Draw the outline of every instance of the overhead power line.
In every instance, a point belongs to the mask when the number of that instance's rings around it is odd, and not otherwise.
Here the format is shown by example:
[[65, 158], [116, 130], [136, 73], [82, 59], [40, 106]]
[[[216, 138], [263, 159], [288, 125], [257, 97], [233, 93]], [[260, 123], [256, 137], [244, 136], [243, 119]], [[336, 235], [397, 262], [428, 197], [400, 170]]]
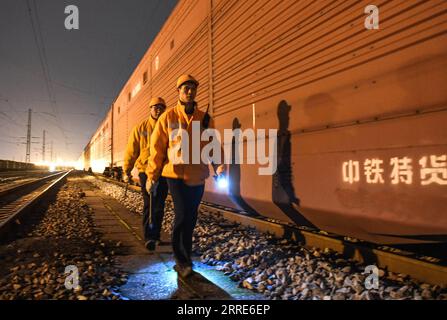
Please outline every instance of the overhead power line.
[[3, 143], [11, 144], [13, 145], [20, 146], [21, 143], [17, 142], [12, 142], [0, 139], [0, 142]]
[[[52, 88], [51, 79], [45, 45], [41, 30], [41, 25], [35, 0], [26, 0], [27, 7], [28, 11], [33, 32], [34, 39], [37, 47], [39, 59], [43, 73], [47, 92], [50, 101], [50, 105], [55, 115], [58, 120], [58, 127], [63, 135], [66, 143], [67, 143], [65, 130], [64, 130], [62, 121], [59, 116], [58, 113], [57, 101], [56, 100]], [[31, 7], [32, 5], [35, 13], [33, 18], [33, 11]]]
[[[2, 111], [0, 111], [0, 116], [2, 116], [8, 120], [8, 122], [13, 124], [21, 128], [23, 128], [23, 125], [14, 120], [14, 119], [4, 112]], [[5, 120], [4, 118], [3, 120]]]
[[[103, 94], [98, 94], [92, 91], [82, 88], [80, 88], [74, 85], [69, 83], [56, 81], [51, 78], [51, 84], [61, 87], [66, 88], [64, 89], [69, 90], [73, 93], [77, 93], [80, 98], [80, 95], [87, 96], [92, 96], [101, 99], [113, 99], [114, 96]], [[20, 64], [15, 62], [9, 57], [2, 52], [0, 52], [2, 58], [6, 59], [8, 63], [16, 68], [20, 69], [28, 75], [34, 76], [39, 79], [46, 78], [41, 74], [39, 74], [30, 69], [24, 67]]]
[[25, 121], [18, 111], [14, 107], [11, 102], [8, 98], [1, 94], [0, 95], [0, 100], [1, 102], [5, 102], [9, 109], [18, 117], [20, 122], [22, 123], [25, 122]]

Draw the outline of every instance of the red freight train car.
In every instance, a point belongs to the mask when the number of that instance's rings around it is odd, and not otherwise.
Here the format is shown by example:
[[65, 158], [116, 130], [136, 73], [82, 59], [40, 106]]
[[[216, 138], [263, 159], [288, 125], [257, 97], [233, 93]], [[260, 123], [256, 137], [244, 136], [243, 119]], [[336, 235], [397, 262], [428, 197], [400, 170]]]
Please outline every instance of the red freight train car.
[[[272, 176], [258, 176], [258, 165], [229, 165], [230, 185], [227, 191], [218, 190], [209, 179], [204, 200], [259, 213], [275, 219], [306, 225], [379, 243], [410, 243], [445, 239], [447, 232], [447, 158], [447, 2], [443, 0], [418, 1], [414, 0], [375, 1], [376, 11], [368, 12], [369, 1], [219, 0], [181, 0], [111, 107], [111, 147], [110, 161], [120, 167], [123, 162], [123, 154], [130, 129], [148, 115], [147, 103], [151, 96], [163, 96], [171, 108], [176, 102], [175, 81], [180, 74], [191, 73], [200, 81], [198, 101], [201, 108], [209, 103], [218, 129], [233, 128], [278, 128], [277, 172]], [[378, 29], [366, 28], [371, 12], [379, 18]], [[90, 152], [92, 163], [96, 160], [94, 152]]]

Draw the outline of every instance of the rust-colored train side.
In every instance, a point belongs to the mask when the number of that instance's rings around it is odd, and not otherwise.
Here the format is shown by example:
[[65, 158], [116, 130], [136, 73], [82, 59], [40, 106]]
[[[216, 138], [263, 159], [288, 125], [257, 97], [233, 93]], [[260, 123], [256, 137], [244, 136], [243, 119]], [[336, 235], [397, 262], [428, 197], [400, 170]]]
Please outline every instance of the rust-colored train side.
[[447, 79], [447, 2], [442, 0], [420, 1], [377, 1], [379, 29], [367, 29], [364, 24], [371, 12], [365, 13], [368, 1], [181, 0], [113, 104], [105, 121], [110, 124], [110, 152], [96, 153], [97, 135], [89, 142], [90, 164], [108, 157], [114, 166], [122, 166], [125, 147], [130, 129], [149, 115], [147, 104], [151, 96], [162, 96], [171, 107], [176, 103], [175, 83], [178, 76], [185, 73], [193, 74], [200, 82], [198, 97], [199, 106], [204, 107], [209, 103], [217, 128], [222, 131], [227, 128], [278, 129], [277, 148], [277, 172], [272, 176], [259, 176], [258, 165], [229, 165], [230, 190], [218, 191], [211, 178], [208, 182], [204, 200], [262, 214], [268, 217], [380, 243], [404, 243], [446, 241], [447, 237]]
[[110, 166], [112, 162], [112, 112], [110, 109], [103, 120], [85, 148], [84, 149], [82, 157], [79, 161], [83, 162], [84, 170], [91, 170], [95, 172], [103, 173], [105, 168]]

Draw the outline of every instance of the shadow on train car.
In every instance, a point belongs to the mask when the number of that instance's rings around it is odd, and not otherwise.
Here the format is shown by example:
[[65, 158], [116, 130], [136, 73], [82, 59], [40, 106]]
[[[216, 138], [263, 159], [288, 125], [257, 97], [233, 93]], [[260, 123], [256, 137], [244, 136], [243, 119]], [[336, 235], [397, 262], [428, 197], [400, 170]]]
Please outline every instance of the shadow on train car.
[[[231, 155], [232, 155], [231, 163], [229, 166], [229, 196], [232, 201], [245, 211], [248, 215], [255, 216], [259, 216], [259, 213], [248, 204], [243, 198], [241, 194], [241, 186], [240, 188], [241, 180], [241, 171], [240, 164], [236, 164], [236, 137], [233, 136], [231, 145], [232, 147]], [[233, 131], [237, 129], [241, 129], [241, 124], [238, 118], [233, 119], [232, 127]]]
[[293, 177], [292, 172], [291, 153], [292, 155], [291, 144], [291, 134], [288, 128], [290, 120], [289, 114], [291, 110], [291, 106], [283, 99], [279, 104], [277, 110], [277, 114], [279, 122], [277, 145], [277, 170], [272, 177], [272, 199], [275, 205], [297, 225], [312, 228], [317, 228], [299, 211], [300, 201], [296, 195], [292, 180]]

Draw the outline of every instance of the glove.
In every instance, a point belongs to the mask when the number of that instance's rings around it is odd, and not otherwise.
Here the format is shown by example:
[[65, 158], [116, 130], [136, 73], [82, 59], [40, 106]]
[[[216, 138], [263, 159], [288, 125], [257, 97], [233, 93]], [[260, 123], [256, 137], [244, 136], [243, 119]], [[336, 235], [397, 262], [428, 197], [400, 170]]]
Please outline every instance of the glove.
[[156, 191], [156, 189], [159, 183], [158, 181], [148, 180], [146, 183], [146, 190], [150, 195], [151, 193], [155, 195]]
[[124, 176], [123, 175], [123, 180], [125, 183], [129, 183], [132, 179], [131, 172], [126, 172]]
[[216, 168], [216, 172], [215, 170], [217, 176], [220, 176], [225, 174], [225, 169], [224, 165], [220, 165]]

